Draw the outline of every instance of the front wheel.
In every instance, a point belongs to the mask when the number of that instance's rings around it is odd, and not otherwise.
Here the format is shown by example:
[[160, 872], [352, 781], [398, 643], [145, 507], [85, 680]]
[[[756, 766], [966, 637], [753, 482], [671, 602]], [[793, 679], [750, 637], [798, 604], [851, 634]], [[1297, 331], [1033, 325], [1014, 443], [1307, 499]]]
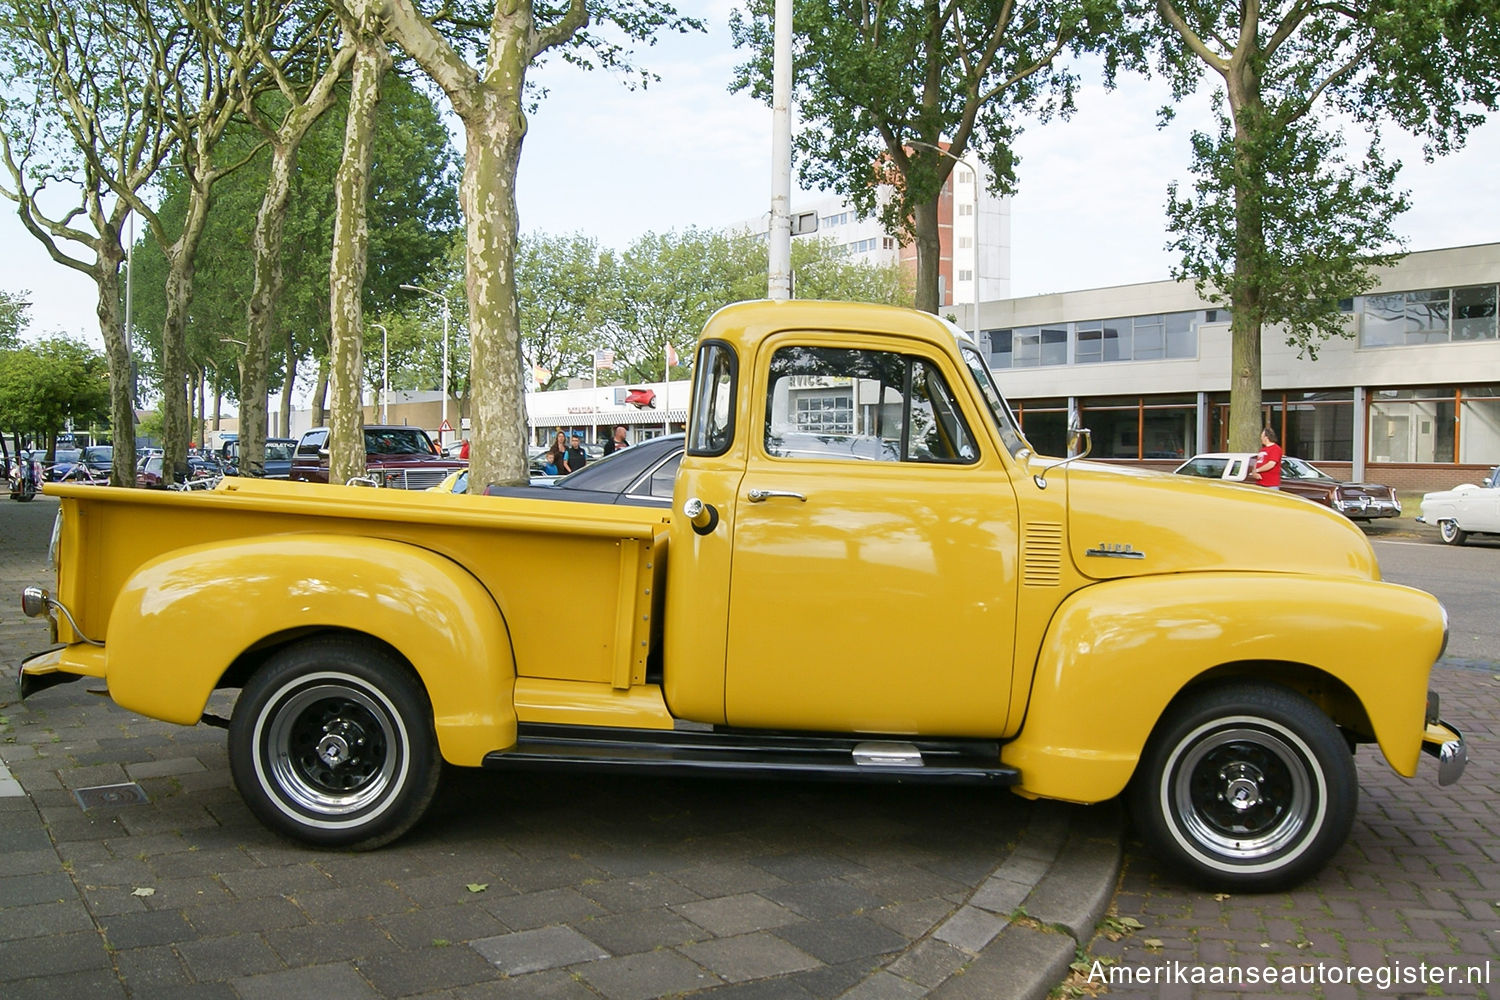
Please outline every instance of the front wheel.
[[1184, 701], [1158, 725], [1141, 760], [1129, 791], [1132, 816], [1148, 845], [1191, 880], [1211, 888], [1272, 892], [1295, 884], [1318, 871], [1346, 840], [1357, 809], [1358, 788], [1352, 753], [1337, 727], [1313, 702], [1296, 692], [1272, 685], [1236, 684], [1212, 689]]
[[229, 758], [234, 781], [252, 812], [271, 829], [318, 846], [370, 849], [396, 839], [419, 820], [435, 794], [441, 767], [430, 704], [418, 679], [406, 664], [375, 644], [345, 639], [314, 639], [280, 651], [245, 684], [229, 726]]
[[1455, 520], [1446, 519], [1439, 522], [1438, 526], [1441, 538], [1444, 543], [1450, 545], [1463, 545], [1467, 540], [1469, 533], [1459, 528]]

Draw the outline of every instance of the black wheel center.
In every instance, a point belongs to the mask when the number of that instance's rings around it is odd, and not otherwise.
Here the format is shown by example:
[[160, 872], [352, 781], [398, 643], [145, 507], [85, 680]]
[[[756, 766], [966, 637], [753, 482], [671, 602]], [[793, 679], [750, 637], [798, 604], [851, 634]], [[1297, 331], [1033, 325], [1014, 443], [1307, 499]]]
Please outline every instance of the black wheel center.
[[1232, 837], [1252, 837], [1274, 828], [1285, 816], [1290, 796], [1291, 778], [1284, 763], [1264, 748], [1248, 742], [1235, 741], [1216, 748], [1199, 763], [1192, 778], [1201, 817], [1213, 829]]

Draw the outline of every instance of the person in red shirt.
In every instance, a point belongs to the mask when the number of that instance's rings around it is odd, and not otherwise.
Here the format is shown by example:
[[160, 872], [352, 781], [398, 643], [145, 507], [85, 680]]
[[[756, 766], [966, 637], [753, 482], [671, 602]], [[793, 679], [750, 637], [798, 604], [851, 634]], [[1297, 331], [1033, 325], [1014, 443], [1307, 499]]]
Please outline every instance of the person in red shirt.
[[1278, 442], [1277, 432], [1273, 428], [1267, 427], [1262, 430], [1261, 437], [1262, 449], [1257, 455], [1251, 476], [1261, 485], [1268, 488], [1279, 488], [1281, 476], [1281, 461], [1284, 453]]
[[470, 460], [470, 439], [463, 439], [459, 452], [459, 458], [463, 460]]

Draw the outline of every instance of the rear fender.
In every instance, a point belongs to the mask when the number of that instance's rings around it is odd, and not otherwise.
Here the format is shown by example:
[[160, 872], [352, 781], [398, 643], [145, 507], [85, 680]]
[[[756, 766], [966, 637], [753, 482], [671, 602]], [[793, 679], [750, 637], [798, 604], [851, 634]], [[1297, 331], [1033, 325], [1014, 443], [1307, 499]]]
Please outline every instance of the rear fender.
[[180, 725], [197, 723], [215, 686], [240, 655], [274, 634], [332, 628], [366, 634], [387, 643], [412, 665], [429, 695], [443, 758], [457, 765], [478, 765], [484, 754], [515, 743], [514, 658], [506, 622], [489, 592], [461, 566], [427, 550], [390, 540], [288, 533], [177, 549], [142, 565], [127, 581], [114, 603], [105, 645], [105, 672], [111, 697], [124, 708]]
[[[1419, 757], [1430, 668], [1442, 650], [1446, 622], [1440, 603], [1428, 593], [1381, 582], [1271, 574], [1198, 573], [1123, 580], [1088, 587], [1066, 599], [1051, 623], [1040, 653], [1021, 734], [1002, 749], [1002, 760], [1020, 769], [1022, 794], [1081, 802], [1099, 802], [1123, 791], [1152, 730], [1172, 700], [1188, 685], [1232, 664], [1241, 676], [1281, 683], [1322, 673], [1337, 679], [1356, 697], [1388, 762], [1402, 775], [1414, 776]], [[1356, 712], [1335, 712], [1336, 720], [1347, 723]], [[1277, 664], [1260, 674], [1254, 664]]]

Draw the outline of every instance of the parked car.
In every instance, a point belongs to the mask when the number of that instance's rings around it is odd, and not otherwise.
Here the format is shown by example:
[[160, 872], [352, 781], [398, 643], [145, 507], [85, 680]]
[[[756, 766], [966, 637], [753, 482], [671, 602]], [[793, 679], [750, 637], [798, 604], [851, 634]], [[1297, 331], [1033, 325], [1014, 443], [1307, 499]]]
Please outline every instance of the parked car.
[[[421, 427], [375, 425], [364, 427], [367, 477], [380, 486], [402, 489], [424, 490], [436, 485], [452, 472], [467, 465], [466, 461], [443, 458], [437, 446]], [[328, 427], [312, 428], [303, 434], [293, 454], [288, 479], [324, 483], [329, 482]]]
[[[264, 478], [275, 479], [288, 479], [293, 455], [299, 439], [289, 438], [267, 438], [265, 442], [265, 454], [263, 469]], [[225, 444], [220, 452], [226, 475], [238, 475], [240, 464], [240, 442], [236, 440]]]
[[674, 434], [654, 438], [591, 462], [579, 471], [550, 481], [533, 479], [532, 484], [524, 487], [488, 486], [485, 495], [557, 499], [577, 502], [669, 508], [672, 501], [674, 480], [684, 452], [684, 434]]
[[52, 463], [45, 472], [49, 481], [61, 481], [71, 476], [75, 465], [79, 464], [82, 458], [82, 449], [55, 449]]
[[[655, 438], [592, 462], [577, 472], [563, 477], [533, 476], [526, 487], [488, 486], [484, 495], [569, 500], [579, 502], [669, 507], [671, 503], [674, 480], [684, 452], [684, 435], [676, 434]], [[434, 491], [465, 493], [469, 490], [469, 469], [455, 470]]]
[[[1394, 489], [1384, 485], [1369, 483], [1346, 483], [1326, 474], [1301, 458], [1284, 457], [1281, 464], [1281, 491], [1308, 499], [1339, 512], [1356, 521], [1399, 516], [1402, 508]], [[1195, 456], [1173, 470], [1176, 474], [1220, 479], [1254, 484], [1255, 480], [1249, 476], [1256, 457], [1255, 453], [1212, 453]]]
[[1500, 534], [1500, 466], [1496, 466], [1480, 485], [1462, 484], [1450, 490], [1425, 493], [1421, 503], [1422, 514], [1417, 518], [1419, 522], [1436, 526], [1444, 543], [1452, 545], [1462, 545], [1473, 534]]
[[1189, 459], [1174, 470], [1174, 474], [1241, 482], [1246, 481], [1249, 472], [1253, 465], [1254, 453], [1208, 453], [1195, 456]]
[[1399, 517], [1403, 508], [1394, 489], [1381, 484], [1343, 482], [1323, 472], [1301, 458], [1287, 457], [1282, 460], [1281, 491], [1297, 495], [1331, 508], [1356, 521], [1367, 521], [1380, 518]]

